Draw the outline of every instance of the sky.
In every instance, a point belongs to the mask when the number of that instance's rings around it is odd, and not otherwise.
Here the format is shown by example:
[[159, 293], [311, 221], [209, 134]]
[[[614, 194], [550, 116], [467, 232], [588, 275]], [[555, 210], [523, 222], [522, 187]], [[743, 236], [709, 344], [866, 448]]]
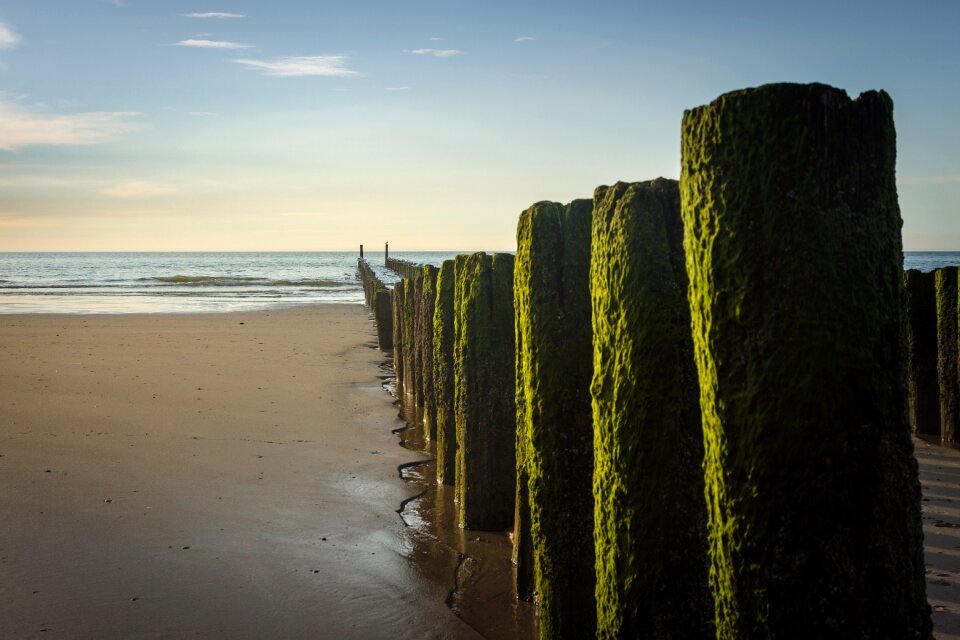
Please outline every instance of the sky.
[[545, 2], [226, 0], [0, 0], [0, 251], [150, 251], [347, 250], [389, 242], [392, 250], [511, 250], [519, 213], [536, 201], [589, 198], [598, 185], [679, 176], [682, 113], [729, 91], [774, 82], [822, 82], [845, 89], [850, 95], [881, 88], [893, 97], [898, 138], [898, 180], [905, 250], [960, 250], [960, 2], [819, 1]]

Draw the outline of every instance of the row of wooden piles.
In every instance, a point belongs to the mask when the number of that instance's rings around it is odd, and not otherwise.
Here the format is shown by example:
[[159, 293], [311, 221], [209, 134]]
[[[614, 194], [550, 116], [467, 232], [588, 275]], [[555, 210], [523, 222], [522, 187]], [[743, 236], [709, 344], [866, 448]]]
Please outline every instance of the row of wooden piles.
[[374, 271], [362, 257], [358, 262], [358, 269], [364, 292], [365, 302], [372, 312], [377, 330], [378, 342], [381, 349], [388, 350], [393, 349], [393, 342], [392, 315], [393, 311], [391, 290], [379, 279]]
[[906, 307], [908, 358], [908, 389], [911, 425], [917, 435], [939, 439], [943, 444], [960, 445], [960, 363], [958, 359], [960, 312], [958, 305], [958, 267], [944, 267], [928, 272], [909, 270], [904, 273]]
[[926, 600], [918, 473], [908, 426], [900, 216], [894, 179], [895, 136], [889, 96], [868, 91], [855, 100], [825, 85], [772, 85], [731, 93], [683, 115], [681, 178], [599, 187], [591, 200], [536, 203], [519, 217], [516, 255], [462, 255], [438, 267], [391, 263], [404, 279], [393, 288], [393, 346], [400, 396], [412, 407], [437, 445], [437, 481], [455, 485], [462, 527], [513, 531], [517, 597], [537, 599], [542, 638], [851, 638], [930, 638], [932, 625]]

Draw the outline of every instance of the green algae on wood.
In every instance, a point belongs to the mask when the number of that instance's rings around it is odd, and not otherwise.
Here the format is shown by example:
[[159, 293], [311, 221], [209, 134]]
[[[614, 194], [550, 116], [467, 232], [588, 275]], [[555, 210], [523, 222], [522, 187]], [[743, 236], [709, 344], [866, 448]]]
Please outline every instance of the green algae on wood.
[[514, 366], [513, 255], [477, 253], [457, 258], [454, 309], [455, 416], [457, 441], [456, 464], [456, 497], [458, 501], [458, 523], [464, 528], [480, 530], [505, 530], [512, 524], [514, 512], [515, 470], [515, 433]]
[[386, 267], [390, 269], [405, 279], [412, 280], [420, 276], [422, 265], [405, 260], [388, 257], [385, 262]]
[[703, 417], [712, 583], [718, 638], [796, 637], [811, 638], [931, 638], [930, 610], [926, 601], [918, 474], [907, 418], [905, 342], [902, 318], [902, 267], [901, 220], [895, 184], [895, 136], [892, 100], [883, 92], [866, 92], [853, 101], [843, 91], [822, 85], [777, 84], [734, 92], [683, 114], [681, 192], [691, 315]]
[[594, 451], [593, 490], [595, 509], [597, 638], [701, 638], [713, 635], [713, 607], [708, 585], [709, 568], [702, 467], [703, 443], [698, 401], [699, 393], [691, 339], [678, 184], [673, 180], [660, 179], [647, 182], [598, 187], [595, 191], [590, 279], [593, 331], [593, 401]]
[[960, 443], [960, 377], [958, 371], [958, 267], [945, 267], [935, 270], [936, 323], [937, 341], [937, 370], [939, 394], [939, 408], [941, 441], [946, 444]]
[[404, 364], [403, 371], [403, 389], [402, 404], [410, 413], [410, 420], [415, 423], [419, 394], [419, 390], [415, 382], [419, 366], [419, 359], [415, 344], [415, 321], [419, 288], [419, 278], [405, 278], [403, 313], [403, 340], [402, 347]]
[[455, 484], [456, 442], [456, 432], [454, 408], [454, 360], [453, 356], [454, 334], [454, 260], [447, 260], [442, 263], [437, 275], [433, 327], [433, 389], [435, 401], [434, 434], [436, 441], [436, 466], [437, 482], [448, 485]]
[[914, 433], [939, 436], [941, 431], [939, 389], [937, 365], [937, 307], [935, 283], [935, 273], [912, 270], [904, 271], [905, 315], [905, 325], [907, 340], [907, 382], [910, 420]]
[[426, 265], [422, 269], [420, 292], [416, 321], [417, 325], [416, 345], [419, 355], [419, 368], [416, 382], [419, 386], [423, 420], [424, 435], [427, 440], [433, 439], [436, 419], [436, 407], [433, 372], [433, 328], [436, 294], [437, 267]]
[[[517, 252], [514, 270], [514, 300], [516, 323], [516, 373], [518, 490], [521, 506], [515, 525], [519, 579], [525, 574], [523, 501], [529, 510], [529, 534], [542, 638], [591, 638], [597, 629], [594, 607], [584, 606], [594, 598], [593, 494], [592, 490], [593, 436], [590, 390], [592, 363], [590, 286], [589, 282], [592, 200], [577, 200], [567, 206], [551, 202], [539, 202], [521, 214], [517, 232]], [[519, 582], [519, 594], [527, 587]]]
[[536, 592], [529, 494], [529, 474], [527, 466], [529, 434], [525, 398], [520, 382], [523, 378], [523, 362], [522, 358], [523, 342], [520, 314], [517, 307], [516, 272], [519, 262], [515, 258], [514, 303], [515, 374], [516, 386], [515, 395], [516, 415], [515, 455], [516, 461], [516, 487], [514, 499], [514, 521], [513, 525], [511, 557], [513, 564], [513, 581], [516, 597], [520, 600], [530, 602], [534, 600]]

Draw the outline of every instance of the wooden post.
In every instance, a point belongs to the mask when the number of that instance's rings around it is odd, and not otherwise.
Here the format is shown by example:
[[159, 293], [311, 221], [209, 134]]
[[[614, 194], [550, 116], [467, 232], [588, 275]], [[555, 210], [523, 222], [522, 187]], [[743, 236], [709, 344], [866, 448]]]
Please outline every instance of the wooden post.
[[694, 349], [699, 370], [711, 552], [711, 583], [716, 603], [717, 639], [776, 637], [863, 637], [932, 638], [930, 608], [927, 604], [919, 479], [907, 418], [905, 338], [903, 331], [902, 222], [896, 193], [893, 104], [887, 93], [868, 91], [852, 101], [844, 91], [819, 84], [777, 84], [725, 94], [709, 105], [686, 111], [683, 117], [681, 195]]
[[457, 439], [456, 464], [456, 495], [459, 499], [458, 523], [462, 528], [500, 532], [511, 525], [514, 517], [516, 420], [514, 372], [514, 316], [512, 286], [514, 258], [511, 254], [477, 254], [457, 256], [455, 268], [454, 323], [455, 417]]
[[387, 241], [385, 244], [385, 264], [388, 259], [389, 261], [389, 244]]
[[958, 387], [960, 383], [958, 376], [958, 321], [957, 317], [958, 295], [958, 267], [943, 267], [935, 271], [935, 286], [938, 362], [938, 374], [941, 444], [952, 444], [960, 441], [960, 399], [958, 399]]
[[518, 224], [513, 290], [515, 315], [517, 431], [516, 437], [517, 483], [514, 540], [518, 597], [530, 594], [532, 578], [538, 595], [541, 638], [584, 638], [596, 636], [595, 607], [584, 605], [595, 602], [593, 455], [594, 436], [590, 389], [593, 366], [590, 284], [591, 219], [594, 201], [585, 199], [566, 204], [539, 201], [521, 214]]
[[706, 530], [707, 510], [704, 498], [703, 447], [697, 378], [690, 327], [678, 182], [659, 178], [648, 182], [597, 187], [594, 199], [591, 276], [594, 369], [592, 386], [594, 441], [593, 493], [595, 508], [597, 639], [711, 637], [712, 604], [709, 590]]
[[454, 260], [446, 260], [442, 264], [437, 276], [433, 328], [434, 334], [433, 345], [434, 353], [432, 358], [434, 383], [435, 407], [436, 470], [438, 483], [450, 485], [455, 484], [456, 437], [454, 415], [454, 376], [453, 361], [454, 327], [454, 296], [455, 264]]
[[908, 354], [907, 378], [910, 421], [915, 434], [941, 436], [941, 409], [939, 393], [936, 277], [934, 272], [922, 272], [910, 269], [904, 272], [904, 284], [906, 307], [905, 323], [906, 327]]
[[360, 244], [360, 258], [363, 259], [364, 257], [363, 248], [363, 244]]

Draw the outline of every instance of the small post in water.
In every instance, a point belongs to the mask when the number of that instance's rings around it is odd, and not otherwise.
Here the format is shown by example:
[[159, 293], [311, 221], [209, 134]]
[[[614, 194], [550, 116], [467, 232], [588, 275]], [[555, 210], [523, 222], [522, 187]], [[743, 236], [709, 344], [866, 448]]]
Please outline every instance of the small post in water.
[[363, 244], [360, 244], [360, 258], [363, 259], [364, 257], [363, 248]]
[[385, 244], [385, 264], [388, 259], [389, 261], [389, 244], [387, 241]]

